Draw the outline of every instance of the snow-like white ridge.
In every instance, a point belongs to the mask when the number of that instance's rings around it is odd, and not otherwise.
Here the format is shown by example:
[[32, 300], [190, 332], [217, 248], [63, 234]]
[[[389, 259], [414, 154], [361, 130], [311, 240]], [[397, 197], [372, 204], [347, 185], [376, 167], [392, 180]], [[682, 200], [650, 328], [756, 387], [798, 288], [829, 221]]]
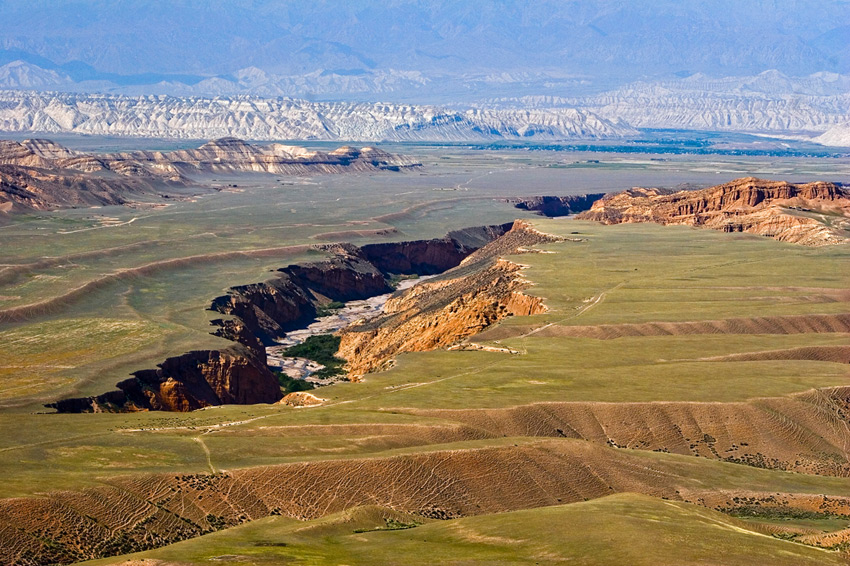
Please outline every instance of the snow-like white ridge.
[[257, 140], [297, 139], [301, 140], [428, 141], [507, 139], [602, 139], [633, 135], [637, 132], [626, 125], [602, 118], [592, 111], [572, 108], [537, 109], [487, 109], [449, 110], [431, 106], [372, 103], [320, 103], [288, 98], [212, 97], [127, 96], [19, 91], [0, 91], [0, 131], [17, 132], [74, 133], [82, 134], [203, 139], [231, 136]]
[[677, 80], [634, 84], [598, 95], [575, 98], [551, 96], [529, 96], [488, 100], [485, 104], [498, 107], [547, 108], [566, 106], [583, 108], [611, 121], [622, 120], [636, 128], [664, 128], [698, 130], [784, 133], [798, 131], [819, 133], [850, 123], [850, 76], [833, 73], [816, 73], [806, 77], [788, 77], [776, 71], [766, 71], [755, 76], [714, 78], [699, 74]]

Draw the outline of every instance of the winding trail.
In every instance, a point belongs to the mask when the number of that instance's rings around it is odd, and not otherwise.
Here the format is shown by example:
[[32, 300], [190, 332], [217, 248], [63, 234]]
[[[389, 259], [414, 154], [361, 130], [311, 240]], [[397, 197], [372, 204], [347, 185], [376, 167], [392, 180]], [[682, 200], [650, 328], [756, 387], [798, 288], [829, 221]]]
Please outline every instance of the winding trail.
[[203, 450], [205, 454], [207, 462], [212, 474], [216, 474], [217, 472], [211, 461], [211, 454], [209, 449], [202, 438], [199, 436], [192, 439], [199, 444]]
[[564, 322], [578, 317], [603, 301], [608, 293], [610, 293], [622, 287], [626, 282], [624, 281], [592, 298], [588, 303], [583, 306], [577, 311], [563, 318], [535, 328], [529, 331], [519, 335], [515, 338], [526, 338], [552, 326], [558, 325]]

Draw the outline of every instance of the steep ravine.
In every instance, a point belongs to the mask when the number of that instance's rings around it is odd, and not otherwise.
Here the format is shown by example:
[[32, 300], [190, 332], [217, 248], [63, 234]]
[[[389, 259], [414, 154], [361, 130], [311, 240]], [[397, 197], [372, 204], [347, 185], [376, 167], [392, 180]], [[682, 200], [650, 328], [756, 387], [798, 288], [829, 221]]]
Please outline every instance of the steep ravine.
[[533, 229], [528, 223], [518, 220], [507, 233], [466, 257], [459, 265], [432, 279], [417, 285], [389, 299], [383, 315], [351, 325], [342, 331], [339, 356], [346, 359], [350, 378], [356, 380], [364, 374], [387, 366], [395, 355], [402, 352], [425, 351], [454, 345], [508, 316], [524, 316], [545, 312], [542, 299], [521, 293], [530, 284], [520, 276], [521, 266], [501, 257], [518, 253], [525, 247], [561, 239]]
[[273, 344], [288, 331], [304, 326], [315, 319], [318, 306], [333, 301], [348, 301], [367, 298], [392, 291], [387, 279], [392, 274], [437, 274], [456, 266], [476, 251], [505, 234], [513, 225], [509, 224], [485, 226], [455, 231], [440, 239], [373, 244], [360, 247], [349, 244], [320, 245], [316, 247], [332, 255], [329, 259], [310, 263], [290, 265], [278, 271], [275, 278], [265, 282], [235, 287], [211, 302], [210, 309], [229, 317], [214, 320], [215, 334], [234, 342], [233, 346], [220, 350], [200, 350], [169, 358], [155, 368], [133, 372], [132, 378], [119, 382], [116, 390], [92, 397], [65, 399], [46, 405], [60, 412], [108, 412], [150, 410], [187, 411], [213, 405], [267, 403], [277, 402], [282, 397], [276, 377], [267, 366], [265, 346]]

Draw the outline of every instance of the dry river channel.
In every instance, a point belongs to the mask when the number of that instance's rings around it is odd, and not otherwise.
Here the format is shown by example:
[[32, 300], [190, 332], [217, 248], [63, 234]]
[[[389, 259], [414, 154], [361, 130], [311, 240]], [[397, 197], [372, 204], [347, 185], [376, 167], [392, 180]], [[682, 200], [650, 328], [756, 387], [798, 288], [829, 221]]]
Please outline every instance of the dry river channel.
[[[316, 371], [325, 368], [321, 364], [305, 358], [283, 356], [284, 351], [292, 346], [303, 343], [311, 336], [334, 333], [357, 321], [370, 319], [382, 314], [387, 301], [393, 292], [360, 300], [350, 301], [332, 314], [319, 318], [305, 328], [292, 331], [274, 345], [266, 348], [268, 366], [273, 371], [280, 371], [292, 378], [306, 380], [317, 386], [327, 385], [345, 378], [341, 375], [323, 379], [313, 376]], [[423, 276], [418, 278], [402, 280], [394, 292], [405, 290], [433, 276]]]

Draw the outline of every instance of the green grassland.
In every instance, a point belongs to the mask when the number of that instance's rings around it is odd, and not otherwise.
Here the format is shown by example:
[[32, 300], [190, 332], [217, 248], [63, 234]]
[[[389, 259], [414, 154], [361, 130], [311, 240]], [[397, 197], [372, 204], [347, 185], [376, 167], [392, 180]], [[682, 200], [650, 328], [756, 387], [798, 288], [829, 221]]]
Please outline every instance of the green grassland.
[[[580, 193], [609, 187], [718, 181], [715, 170], [748, 174], [792, 167], [786, 178], [827, 171], [824, 163], [700, 160], [700, 168], [683, 156], [666, 165], [618, 163], [567, 171], [548, 166], [571, 157], [546, 152], [462, 153], [440, 157], [422, 148], [426, 169], [420, 172], [307, 179], [230, 179], [246, 192], [213, 194], [156, 211], [109, 209], [40, 213], [0, 225], [0, 263], [17, 271], [0, 276], [0, 310], [60, 297], [71, 289], [106, 277], [107, 282], [55, 308], [0, 327], [0, 498], [99, 485], [119, 475], [147, 473], [200, 473], [313, 460], [360, 458], [540, 442], [532, 437], [452, 441], [403, 432], [405, 427], [452, 427], [452, 422], [410, 414], [407, 409], [507, 407], [545, 401], [740, 401], [850, 383], [847, 364], [805, 360], [743, 361], [717, 358], [734, 354], [812, 346], [847, 345], [847, 334], [719, 334], [627, 337], [605, 340], [533, 332], [544, 327], [848, 313], [848, 247], [806, 248], [760, 238], [684, 228], [643, 225], [603, 226], [571, 220], [533, 220], [538, 229], [578, 240], [540, 246], [551, 254], [523, 254], [510, 258], [529, 267], [523, 273], [534, 285], [525, 292], [543, 297], [549, 311], [538, 316], [508, 318], [473, 341], [515, 349], [520, 355], [481, 351], [441, 351], [400, 355], [392, 370], [368, 375], [362, 383], [341, 383], [314, 391], [326, 404], [303, 410], [281, 405], [230, 406], [183, 413], [44, 415], [40, 404], [62, 396], [101, 394], [134, 370], [152, 367], [169, 355], [227, 343], [210, 335], [208, 301], [230, 286], [262, 280], [281, 265], [321, 257], [318, 252], [283, 247], [329, 241], [321, 234], [394, 229], [390, 234], [346, 237], [354, 243], [439, 236], [458, 227], [508, 221], [524, 215], [491, 196]], [[571, 559], [578, 564], [655, 564], [675, 557], [678, 564], [711, 563], [717, 547], [728, 548], [723, 564], [838, 564], [838, 555], [748, 531], [746, 522], [697, 507], [627, 494], [571, 505], [432, 523], [386, 510], [367, 509], [305, 523], [277, 516], [145, 554], [189, 565], [225, 555], [229, 564], [302, 563], [551, 563]], [[850, 495], [850, 480], [775, 471], [687, 456], [630, 450], [629, 454], [680, 477], [691, 488]], [[120, 273], [160, 261], [193, 259], [116, 277]], [[133, 223], [105, 228], [100, 213]], [[419, 521], [424, 524], [406, 529], [387, 528]]]
[[[660, 162], [638, 155], [608, 155], [594, 166], [567, 171], [551, 168], [552, 164], [582, 162], [599, 155], [541, 151], [486, 151], [399, 145], [387, 149], [416, 155], [425, 166], [414, 171], [302, 178], [267, 175], [215, 176], [204, 181], [217, 186], [238, 185], [236, 192], [208, 193], [158, 209], [111, 207], [44, 212], [0, 219], [0, 338], [10, 336], [9, 346], [2, 346], [0, 368], [0, 408], [33, 411], [56, 398], [102, 393], [134, 370], [152, 367], [165, 358], [192, 349], [220, 347], [221, 341], [209, 336], [209, 301], [230, 286], [266, 279], [270, 270], [312, 257], [293, 246], [336, 240], [369, 241], [436, 237], [458, 227], [510, 221], [525, 214], [491, 197], [544, 194], [571, 194], [627, 188], [636, 184], [674, 186], [682, 182], [709, 184], [735, 176], [783, 174], [788, 179], [829, 178], [850, 171], [844, 160], [675, 156]], [[64, 347], [77, 324], [100, 325], [112, 337], [105, 341], [74, 339], [79, 356]], [[617, 274], [597, 271], [586, 296], [620, 283]], [[23, 321], [3, 322], [3, 311], [37, 304]], [[18, 334], [41, 338], [22, 347]], [[608, 270], [635, 268], [630, 265], [615, 260]], [[607, 305], [586, 314], [586, 321], [607, 311]], [[115, 333], [117, 326], [125, 328], [123, 336]]]
[[[399, 449], [422, 449], [422, 442], [342, 428], [338, 434], [311, 431], [307, 425], [377, 424], [436, 424], [432, 419], [392, 413], [395, 408], [466, 408], [505, 407], [544, 401], [740, 401], [850, 383], [847, 364], [802, 360], [734, 361], [709, 359], [730, 354], [808, 346], [847, 344], [847, 335], [827, 333], [788, 335], [743, 335], [725, 334], [631, 337], [603, 340], [589, 338], [520, 336], [497, 341], [524, 353], [520, 355], [478, 351], [441, 351], [400, 355], [395, 369], [368, 375], [363, 383], [342, 383], [315, 391], [327, 403], [307, 410], [278, 406], [223, 407], [188, 414], [52, 415], [0, 413], [0, 428], [16, 432], [0, 436], [0, 472], [6, 477], [0, 495], [21, 495], [59, 486], [89, 485], [113, 474], [173, 470], [200, 471], [209, 468], [202, 447], [192, 439], [202, 435], [216, 470], [320, 458], [367, 456]], [[849, 312], [847, 303], [839, 300], [817, 301], [832, 289], [848, 288], [850, 273], [840, 268], [846, 252], [837, 247], [814, 249], [783, 244], [759, 238], [739, 238], [714, 232], [645, 225], [606, 227], [585, 223], [539, 220], [535, 225], [550, 232], [569, 234], [578, 230], [587, 241], [548, 244], [552, 254], [523, 254], [514, 259], [530, 266], [524, 273], [535, 285], [528, 291], [543, 296], [551, 311], [543, 315], [508, 319], [501, 324], [507, 332], [551, 322], [560, 325], [627, 321], [716, 319], [742, 315], [747, 309], [760, 315]], [[115, 451], [126, 445], [152, 456], [133, 459], [134, 451]], [[587, 300], [604, 292], [604, 299], [593, 304]], [[771, 268], [778, 272], [777, 279], [768, 278]]]
[[[131, 557], [150, 558], [181, 564], [206, 564], [217, 560], [240, 566], [272, 564], [567, 564], [598, 565], [625, 564], [653, 566], [660, 564], [694, 565], [715, 564], [748, 566], [752, 564], [799, 565], [847, 564], [838, 553], [796, 544], [747, 530], [746, 523], [697, 506], [624, 493], [582, 503], [413, 525], [422, 520], [381, 508], [359, 508], [305, 523], [281, 517], [273, 517]], [[117, 564], [119, 560], [112, 559], [85, 563], [94, 565]], [[410, 528], [387, 528], [387, 525], [404, 525]]]

